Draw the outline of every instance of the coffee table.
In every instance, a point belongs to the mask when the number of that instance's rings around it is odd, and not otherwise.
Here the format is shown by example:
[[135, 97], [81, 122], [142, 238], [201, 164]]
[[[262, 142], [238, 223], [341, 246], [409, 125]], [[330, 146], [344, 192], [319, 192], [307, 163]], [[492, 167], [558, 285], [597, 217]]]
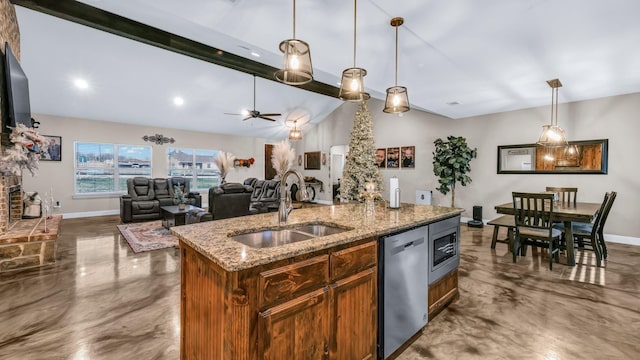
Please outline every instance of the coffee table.
[[172, 206], [163, 206], [161, 207], [163, 219], [162, 223], [163, 227], [168, 229], [173, 226], [176, 226], [188, 224], [187, 218], [187, 214], [194, 212], [197, 213], [205, 211], [204, 209], [191, 205], [186, 205], [184, 209], [180, 209], [178, 205], [174, 205]]

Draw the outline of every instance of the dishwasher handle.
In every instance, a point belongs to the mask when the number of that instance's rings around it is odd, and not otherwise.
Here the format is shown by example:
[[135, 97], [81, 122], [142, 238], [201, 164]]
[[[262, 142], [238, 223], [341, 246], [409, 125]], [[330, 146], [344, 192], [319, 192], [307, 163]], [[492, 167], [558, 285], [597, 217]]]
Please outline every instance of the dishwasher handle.
[[409, 241], [398, 245], [392, 248], [390, 252], [392, 256], [400, 253], [408, 249], [414, 248], [419, 246], [425, 243], [425, 239], [423, 238], [419, 238], [412, 241]]

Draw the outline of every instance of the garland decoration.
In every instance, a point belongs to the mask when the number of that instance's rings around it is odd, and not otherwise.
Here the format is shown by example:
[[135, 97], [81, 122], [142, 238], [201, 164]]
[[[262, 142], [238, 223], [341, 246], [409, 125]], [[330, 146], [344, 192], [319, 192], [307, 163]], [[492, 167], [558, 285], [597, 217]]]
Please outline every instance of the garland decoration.
[[21, 176], [23, 167], [28, 169], [32, 176], [36, 176], [39, 165], [39, 161], [43, 153], [47, 150], [48, 144], [47, 139], [31, 128], [29, 128], [22, 124], [19, 124], [11, 130], [10, 138], [12, 146], [4, 148], [4, 152], [2, 157], [0, 157], [0, 174], [5, 175], [12, 175]]

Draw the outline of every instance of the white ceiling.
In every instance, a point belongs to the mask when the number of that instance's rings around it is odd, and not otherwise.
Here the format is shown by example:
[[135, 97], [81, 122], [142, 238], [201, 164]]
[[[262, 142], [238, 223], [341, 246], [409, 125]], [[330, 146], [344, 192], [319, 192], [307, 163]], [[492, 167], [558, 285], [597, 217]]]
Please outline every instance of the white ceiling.
[[[552, 101], [546, 80], [558, 78], [563, 82], [559, 97], [560, 103], [622, 94], [640, 92], [640, 20], [640, 0], [448, 0], [360, 0], [358, 4], [357, 31], [357, 66], [369, 70], [364, 83], [374, 98], [384, 99], [385, 88], [393, 85], [395, 31], [389, 24], [391, 17], [402, 16], [406, 20], [399, 33], [399, 85], [407, 87], [412, 107], [455, 118], [547, 105]], [[223, 114], [253, 107], [252, 76], [22, 8], [16, 6], [21, 33], [22, 63], [30, 82], [32, 112], [38, 113], [239, 135], [281, 138], [288, 134], [283, 120], [307, 114], [307, 121], [318, 123], [341, 104], [339, 100], [263, 79], [257, 78], [257, 109], [262, 112], [282, 112], [277, 124], [257, 119], [241, 121], [242, 117]], [[292, 37], [292, 0], [128, 0], [82, 0], [87, 4], [229, 52], [280, 68], [279, 42]], [[353, 65], [353, 2], [345, 0], [299, 0], [297, 4], [296, 37], [310, 43], [316, 80], [337, 86], [342, 70]], [[91, 88], [83, 93], [71, 86], [74, 77], [85, 77]], [[173, 96], [184, 97], [185, 105], [177, 109], [172, 103]], [[260, 53], [260, 58], [252, 57], [251, 50]]]

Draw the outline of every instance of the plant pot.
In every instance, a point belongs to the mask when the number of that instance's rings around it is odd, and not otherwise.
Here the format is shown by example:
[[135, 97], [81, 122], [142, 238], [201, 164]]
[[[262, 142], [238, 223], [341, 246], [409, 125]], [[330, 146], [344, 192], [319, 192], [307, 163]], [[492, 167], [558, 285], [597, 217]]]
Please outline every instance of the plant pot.
[[186, 208], [186, 204], [182, 203], [180, 203], [179, 205], [178, 203], [178, 207], [180, 210], [184, 210]]

